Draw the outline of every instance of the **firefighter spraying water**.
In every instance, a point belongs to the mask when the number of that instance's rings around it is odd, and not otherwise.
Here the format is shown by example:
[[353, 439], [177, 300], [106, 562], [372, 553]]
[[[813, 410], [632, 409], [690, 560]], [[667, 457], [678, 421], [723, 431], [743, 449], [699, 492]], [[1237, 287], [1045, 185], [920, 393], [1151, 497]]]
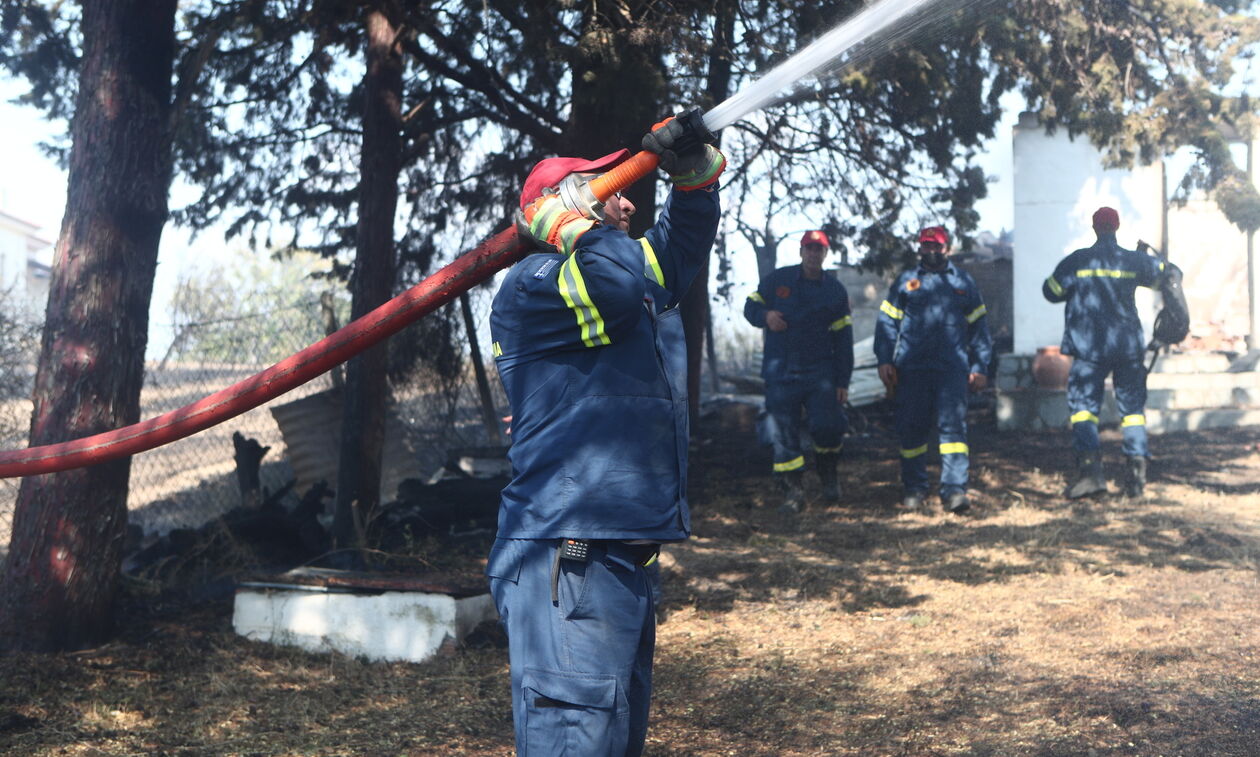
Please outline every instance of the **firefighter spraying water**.
[[[721, 216], [717, 182], [727, 163], [696, 110], [657, 124], [641, 143], [671, 180], [672, 190], [654, 225], [638, 240], [626, 234], [633, 203], [617, 194], [601, 198], [592, 173], [625, 165], [630, 154], [624, 149], [593, 161], [572, 157], [549, 158], [535, 165], [521, 192], [517, 229], [536, 250], [509, 270], [494, 299], [490, 320], [496, 365], [513, 415], [512, 477], [502, 493], [496, 538], [486, 569], [501, 622], [508, 634], [517, 755], [635, 755], [643, 750], [652, 685], [655, 614], [660, 584], [654, 563], [662, 544], [685, 540], [691, 535], [686, 483], [688, 440], [685, 339], [678, 305], [710, 254]], [[582, 212], [569, 206], [574, 192], [586, 192], [596, 199]]]

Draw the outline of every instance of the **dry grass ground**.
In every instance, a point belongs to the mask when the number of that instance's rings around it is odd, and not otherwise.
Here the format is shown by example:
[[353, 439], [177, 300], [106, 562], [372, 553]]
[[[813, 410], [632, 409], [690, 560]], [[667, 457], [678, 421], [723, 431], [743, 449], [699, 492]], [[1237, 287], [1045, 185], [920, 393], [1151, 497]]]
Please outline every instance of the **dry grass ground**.
[[[778, 517], [762, 454], [730, 427], [708, 427], [701, 436], [693, 479], [696, 538], [666, 555], [666, 622], [659, 629], [656, 696], [649, 755], [1260, 755], [1260, 580], [1260, 431], [1211, 431], [1158, 437], [1150, 496], [1142, 501], [1109, 498], [1072, 506], [1055, 496], [1062, 485], [1063, 435], [1024, 437], [976, 427], [972, 434], [977, 506], [968, 517], [898, 512], [892, 446], [878, 436], [849, 445], [847, 505], [812, 509], [790, 522]], [[85, 653], [0, 659], [0, 753], [28, 755], [507, 755], [511, 753], [506, 654], [489, 632], [455, 654], [422, 665], [366, 663], [344, 657], [311, 655], [242, 640], [230, 631], [230, 605], [132, 599], [117, 642]], [[1113, 438], [1105, 447], [1114, 462], [1119, 447]]]

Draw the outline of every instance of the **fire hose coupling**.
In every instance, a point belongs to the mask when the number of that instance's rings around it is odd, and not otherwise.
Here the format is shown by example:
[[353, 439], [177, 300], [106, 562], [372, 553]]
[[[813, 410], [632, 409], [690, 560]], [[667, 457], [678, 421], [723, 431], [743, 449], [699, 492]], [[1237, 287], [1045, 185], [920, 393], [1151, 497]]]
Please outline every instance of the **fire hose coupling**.
[[605, 201], [601, 201], [594, 193], [591, 186], [592, 177], [575, 174], [568, 174], [554, 190], [546, 190], [550, 194], [557, 194], [566, 208], [581, 215], [586, 218], [602, 222], [606, 221], [605, 210]]

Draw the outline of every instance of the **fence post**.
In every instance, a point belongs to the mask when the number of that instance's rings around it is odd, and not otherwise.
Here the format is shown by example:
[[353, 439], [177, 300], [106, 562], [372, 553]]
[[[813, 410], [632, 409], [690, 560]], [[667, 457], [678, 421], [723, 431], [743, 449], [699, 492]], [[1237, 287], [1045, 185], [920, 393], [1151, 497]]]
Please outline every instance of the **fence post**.
[[499, 431], [497, 414], [495, 410], [488, 380], [479, 347], [479, 342], [468, 295], [465, 291], [459, 298], [467, 337], [482, 409], [483, 421], [490, 444], [497, 445], [502, 443]]
[[[325, 336], [330, 336], [340, 328], [335, 311], [334, 297], [332, 290], [327, 290], [320, 294], [320, 303], [324, 327]], [[343, 364], [337, 364], [329, 371], [334, 389], [340, 390], [344, 385]]]

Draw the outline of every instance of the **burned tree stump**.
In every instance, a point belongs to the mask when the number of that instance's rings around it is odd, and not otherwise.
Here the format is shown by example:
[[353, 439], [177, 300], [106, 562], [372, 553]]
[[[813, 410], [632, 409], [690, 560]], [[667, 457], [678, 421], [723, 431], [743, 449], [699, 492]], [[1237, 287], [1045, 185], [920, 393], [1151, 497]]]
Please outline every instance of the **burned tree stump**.
[[265, 447], [255, 440], [244, 437], [239, 431], [233, 433], [234, 458], [239, 489], [241, 494], [241, 506], [248, 510], [258, 509], [262, 502], [260, 468], [262, 459], [270, 449], [270, 445]]

